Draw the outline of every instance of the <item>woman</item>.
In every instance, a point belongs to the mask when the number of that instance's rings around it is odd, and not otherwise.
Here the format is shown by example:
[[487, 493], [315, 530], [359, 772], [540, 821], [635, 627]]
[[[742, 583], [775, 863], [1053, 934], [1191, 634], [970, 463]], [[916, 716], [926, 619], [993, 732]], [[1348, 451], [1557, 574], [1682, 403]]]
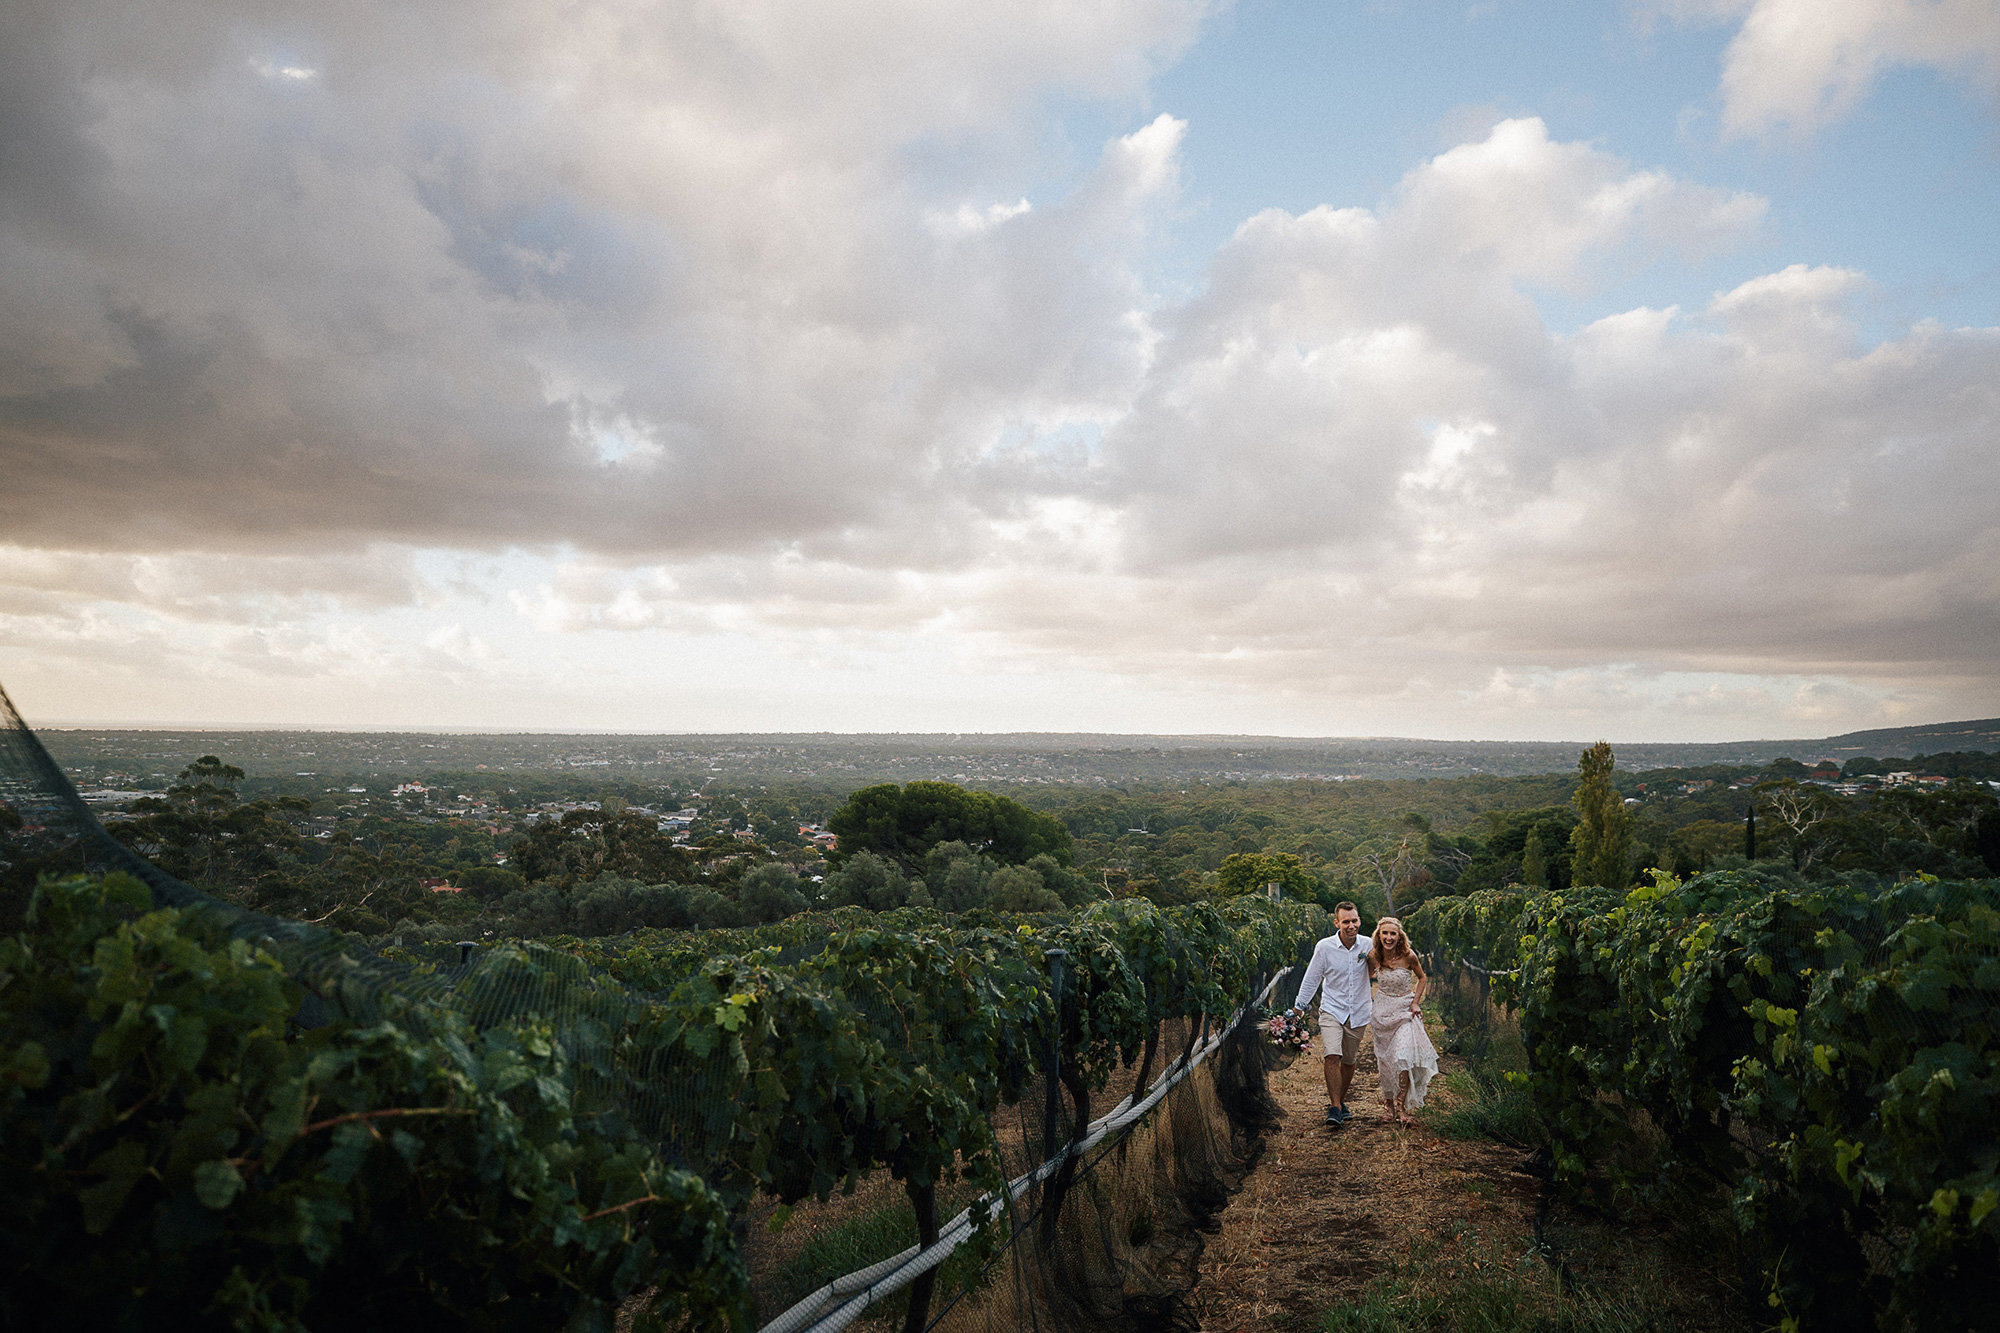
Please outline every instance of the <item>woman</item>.
[[1372, 1031], [1381, 1089], [1391, 1117], [1404, 1126], [1412, 1123], [1408, 1112], [1422, 1106], [1428, 1082], [1438, 1069], [1437, 1055], [1421, 1019], [1421, 1003], [1427, 987], [1427, 975], [1398, 918], [1382, 917], [1373, 932], [1373, 947], [1366, 964], [1374, 983]]

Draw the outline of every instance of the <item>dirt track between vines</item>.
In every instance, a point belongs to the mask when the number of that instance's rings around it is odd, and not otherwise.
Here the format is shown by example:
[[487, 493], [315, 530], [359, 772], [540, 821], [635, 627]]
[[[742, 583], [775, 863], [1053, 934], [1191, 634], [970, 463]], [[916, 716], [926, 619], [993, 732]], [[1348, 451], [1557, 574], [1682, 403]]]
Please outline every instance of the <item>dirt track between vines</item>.
[[[1220, 1217], [1220, 1230], [1205, 1247], [1195, 1299], [1205, 1333], [1292, 1333], [1315, 1326], [1328, 1307], [1356, 1298], [1364, 1286], [1426, 1245], [1425, 1261], [1442, 1277], [1530, 1249], [1540, 1181], [1525, 1172], [1521, 1151], [1486, 1141], [1445, 1140], [1421, 1125], [1405, 1129], [1388, 1119], [1379, 1093], [1373, 1050], [1365, 1047], [1347, 1103], [1356, 1118], [1339, 1130], [1322, 1124], [1326, 1097], [1318, 1054], [1309, 1051], [1269, 1078], [1270, 1091], [1285, 1117], [1269, 1136], [1259, 1163]], [[1432, 1083], [1429, 1108], [1448, 1111], [1456, 1095], [1440, 1078]], [[1442, 1076], [1463, 1068], [1457, 1057], [1444, 1056]]]

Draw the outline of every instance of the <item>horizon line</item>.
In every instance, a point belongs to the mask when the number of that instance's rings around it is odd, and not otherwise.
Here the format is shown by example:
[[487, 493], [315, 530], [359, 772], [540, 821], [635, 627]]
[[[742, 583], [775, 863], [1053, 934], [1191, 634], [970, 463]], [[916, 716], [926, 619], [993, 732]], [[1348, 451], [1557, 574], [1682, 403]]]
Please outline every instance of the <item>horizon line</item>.
[[[275, 723], [141, 722], [120, 720], [56, 719], [29, 725], [38, 731], [194, 732], [220, 734], [270, 732], [335, 735], [350, 734], [535, 737], [586, 736], [708, 738], [802, 737], [837, 739], [892, 738], [926, 739], [1077, 738], [1112, 740], [1212, 741], [1303, 744], [1372, 743], [1475, 745], [1588, 746], [1597, 742], [1579, 739], [1537, 740], [1517, 738], [1462, 739], [1387, 735], [1315, 735], [1282, 733], [1031, 731], [969, 731], [965, 730], [885, 731], [786, 730], [746, 731], [651, 730], [635, 728], [520, 728], [394, 724], [360, 724], [332, 725]], [[1616, 746], [1760, 746], [1791, 743], [1823, 743], [1873, 732], [1930, 730], [1985, 725], [2000, 728], [2000, 717], [1858, 729], [1833, 735], [1743, 738], [1724, 740], [1657, 740], [1629, 739], [1608, 742]]]

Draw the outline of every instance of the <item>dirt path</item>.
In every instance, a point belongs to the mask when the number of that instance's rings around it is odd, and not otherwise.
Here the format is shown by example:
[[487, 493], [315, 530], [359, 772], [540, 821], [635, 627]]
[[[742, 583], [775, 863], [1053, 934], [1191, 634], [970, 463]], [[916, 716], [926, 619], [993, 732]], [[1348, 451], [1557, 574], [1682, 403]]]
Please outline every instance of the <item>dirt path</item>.
[[[1327, 1308], [1356, 1296], [1370, 1280], [1414, 1259], [1447, 1271], [1468, 1270], [1499, 1255], [1518, 1255], [1530, 1248], [1539, 1181], [1522, 1171], [1522, 1153], [1486, 1140], [1447, 1140], [1422, 1126], [1402, 1130], [1384, 1116], [1372, 1048], [1365, 1050], [1347, 1102], [1356, 1118], [1339, 1130], [1322, 1124], [1326, 1098], [1318, 1054], [1309, 1052], [1270, 1076], [1270, 1091], [1285, 1114], [1254, 1172], [1220, 1217], [1220, 1233], [1205, 1247], [1196, 1299], [1204, 1333], [1292, 1333], [1313, 1327]], [[1444, 1079], [1463, 1067], [1456, 1057], [1445, 1056], [1441, 1078], [1433, 1082], [1427, 1112], [1448, 1112], [1457, 1096]]]

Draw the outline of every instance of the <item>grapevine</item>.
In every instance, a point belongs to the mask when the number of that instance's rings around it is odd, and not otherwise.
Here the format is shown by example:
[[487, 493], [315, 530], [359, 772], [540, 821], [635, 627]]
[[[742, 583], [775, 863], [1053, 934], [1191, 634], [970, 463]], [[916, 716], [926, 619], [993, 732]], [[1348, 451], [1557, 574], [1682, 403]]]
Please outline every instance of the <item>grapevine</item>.
[[[1796, 888], [1731, 871], [1682, 882], [1666, 874], [1627, 894], [1591, 887], [1434, 900], [1412, 921], [1452, 956], [1506, 963], [1495, 991], [1518, 1010], [1530, 1056], [1529, 1085], [1549, 1129], [1556, 1176], [1573, 1185], [1600, 1167], [1616, 1187], [1659, 1196], [1702, 1180], [1727, 1196], [1774, 1316], [1786, 1327], [1973, 1326], [2000, 1301], [2000, 1152], [1993, 1133], [2000, 1092], [2000, 882], [1943, 883], [1924, 877], [1883, 890], [1838, 884]], [[1644, 1111], [1665, 1143], [1641, 1170], [1627, 1111]]]

